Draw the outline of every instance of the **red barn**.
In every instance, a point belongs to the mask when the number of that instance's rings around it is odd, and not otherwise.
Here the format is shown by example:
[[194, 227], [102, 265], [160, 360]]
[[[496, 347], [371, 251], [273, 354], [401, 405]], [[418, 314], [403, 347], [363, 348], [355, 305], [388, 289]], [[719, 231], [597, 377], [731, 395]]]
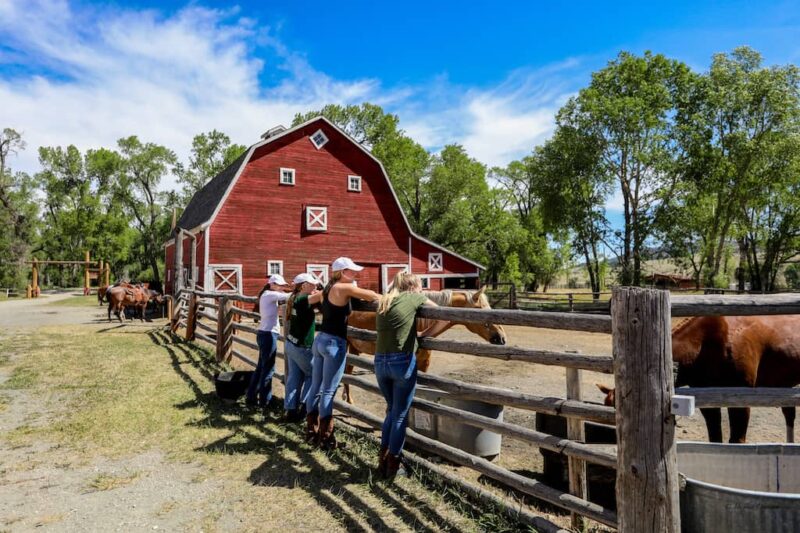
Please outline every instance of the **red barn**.
[[[408, 270], [421, 276], [424, 286], [434, 290], [462, 287], [477, 288], [481, 265], [417, 235], [412, 230], [382, 165], [369, 151], [324, 117], [318, 117], [291, 129], [274, 128], [195, 194], [177, 224], [192, 238], [184, 238], [184, 280], [192, 279], [207, 291], [228, 291], [252, 295], [260, 290], [269, 274], [280, 273], [289, 279], [301, 272], [311, 272], [327, 281], [332, 261], [339, 256], [348, 256], [366, 268], [360, 273], [358, 285], [382, 292], [398, 271]], [[167, 292], [172, 291], [175, 238], [165, 244]], [[196, 259], [195, 272], [191, 271], [192, 242]]]

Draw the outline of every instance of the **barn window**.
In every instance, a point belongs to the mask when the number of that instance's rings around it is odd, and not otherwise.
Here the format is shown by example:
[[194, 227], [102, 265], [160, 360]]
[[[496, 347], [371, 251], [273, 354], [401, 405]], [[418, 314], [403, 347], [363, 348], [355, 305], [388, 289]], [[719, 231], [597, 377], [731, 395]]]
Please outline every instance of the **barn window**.
[[327, 219], [327, 207], [320, 207], [306, 206], [306, 231], [326, 231], [328, 222]]
[[324, 132], [320, 129], [310, 136], [311, 141], [317, 149], [321, 149], [328, 141], [328, 139]]
[[209, 270], [214, 292], [223, 292], [240, 293], [241, 289], [241, 273], [242, 269], [241, 265], [209, 265]]
[[307, 264], [306, 271], [314, 276], [325, 284], [329, 282], [328, 269], [329, 269], [327, 264]]
[[428, 290], [430, 287], [430, 278], [426, 277], [422, 277], [420, 278], [421, 284], [421, 288], [424, 290]]
[[361, 176], [354, 176], [350, 175], [352, 176], [348, 176], [348, 191], [361, 192]]
[[443, 269], [443, 253], [428, 253], [428, 270], [433, 272], [442, 271]]
[[295, 169], [287, 168], [281, 168], [279, 176], [280, 176], [280, 184], [285, 185], [295, 185]]
[[276, 274], [283, 275], [283, 261], [277, 260], [268, 260], [267, 263], [267, 277], [272, 276], [270, 275]]

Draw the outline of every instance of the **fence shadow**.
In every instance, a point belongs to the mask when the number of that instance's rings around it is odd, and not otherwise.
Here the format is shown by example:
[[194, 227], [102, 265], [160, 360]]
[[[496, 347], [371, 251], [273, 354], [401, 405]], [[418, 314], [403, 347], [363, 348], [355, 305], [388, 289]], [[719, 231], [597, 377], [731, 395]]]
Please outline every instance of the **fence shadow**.
[[[255, 486], [267, 486], [306, 491], [320, 505], [335, 516], [348, 531], [395, 530], [386, 520], [391, 512], [406, 528], [426, 532], [442, 530], [459, 531], [459, 527], [427, 503], [396, 484], [374, 479], [374, 464], [377, 460], [375, 451], [357, 439], [346, 439], [347, 447], [327, 454], [315, 450], [304, 442], [301, 424], [285, 425], [280, 423], [281, 408], [265, 412], [236, 403], [226, 403], [197, 381], [197, 373], [204, 379], [210, 380], [222, 369], [208, 353], [193, 344], [177, 340], [166, 331], [156, 329], [148, 332], [151, 341], [165, 350], [174, 371], [195, 394], [191, 400], [175, 405], [177, 409], [200, 408], [204, 416], [189, 424], [225, 430], [226, 434], [215, 441], [199, 446], [196, 451], [227, 455], [256, 454], [263, 456], [265, 460], [250, 472], [247, 480]], [[378, 512], [373, 501], [364, 498], [363, 491], [368, 491], [388, 511]], [[190, 374], [185, 368], [187, 364], [194, 368]]]

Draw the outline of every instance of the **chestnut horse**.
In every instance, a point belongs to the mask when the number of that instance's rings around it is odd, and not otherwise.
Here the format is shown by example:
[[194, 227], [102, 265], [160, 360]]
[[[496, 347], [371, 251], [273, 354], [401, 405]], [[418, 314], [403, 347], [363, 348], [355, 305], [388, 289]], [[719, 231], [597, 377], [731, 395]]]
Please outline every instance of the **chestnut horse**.
[[[678, 365], [675, 387], [686, 385], [693, 387], [793, 387], [800, 384], [800, 315], [776, 315], [770, 316], [712, 316], [687, 319], [672, 330], [672, 347], [673, 359]], [[731, 443], [745, 443], [751, 408], [732, 408], [728, 408]], [[722, 442], [721, 408], [701, 408], [711, 442]], [[787, 442], [794, 442], [795, 407], [782, 407], [786, 422]], [[600, 388], [607, 394], [606, 404], [614, 405], [614, 389]]]
[[[484, 293], [485, 287], [478, 290], [450, 290], [423, 292], [427, 297], [439, 306], [452, 307], [486, 309], [492, 309]], [[470, 331], [478, 335], [492, 344], [499, 345], [506, 345], [506, 335], [502, 326], [488, 323], [451, 322], [447, 329], [458, 324], [462, 324]], [[376, 313], [372, 311], [353, 311], [348, 319], [348, 326], [375, 331], [376, 327]], [[375, 355], [375, 341], [370, 341], [348, 338], [348, 351], [356, 355], [363, 354]], [[430, 365], [431, 350], [419, 348], [416, 354], [418, 370], [426, 373]], [[417, 331], [421, 332], [431, 325], [432, 321], [428, 319], [417, 318]], [[353, 403], [349, 385], [344, 383], [343, 398], [349, 403]], [[345, 372], [352, 375], [353, 365], [347, 365]]]
[[148, 289], [144, 284], [135, 285], [124, 283], [119, 285], [110, 287], [106, 292], [106, 296], [108, 300], [108, 320], [111, 321], [111, 313], [112, 308], [120, 322], [123, 322], [124, 308], [129, 307], [134, 307], [134, 317], [138, 309], [140, 316], [140, 320], [144, 322], [146, 308], [149, 302], [153, 300], [160, 303], [162, 298], [159, 292]]

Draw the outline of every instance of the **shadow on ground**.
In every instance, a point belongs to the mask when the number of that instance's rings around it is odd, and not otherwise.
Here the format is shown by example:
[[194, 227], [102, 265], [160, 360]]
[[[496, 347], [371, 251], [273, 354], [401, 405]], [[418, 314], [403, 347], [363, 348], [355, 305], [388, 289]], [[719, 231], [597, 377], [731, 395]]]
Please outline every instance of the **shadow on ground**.
[[[200, 408], [205, 416], [192, 424], [226, 430], [226, 436], [196, 449], [207, 453], [236, 454], [257, 454], [264, 457], [263, 462], [251, 471], [248, 480], [252, 485], [278, 487], [306, 491], [320, 505], [335, 516], [348, 531], [393, 530], [397, 527], [385, 522], [390, 512], [408, 528], [417, 531], [459, 531], [461, 527], [398, 484], [372, 478], [376, 452], [370, 443], [357, 438], [345, 438], [346, 447], [327, 454], [317, 451], [303, 441], [302, 425], [284, 425], [279, 421], [280, 409], [263, 413], [236, 403], [225, 403], [212, 392], [205, 392], [193, 375], [184, 369], [189, 364], [205, 379], [212, 380], [221, 369], [208, 353], [190, 343], [176, 342], [163, 330], [149, 331], [150, 340], [168, 353], [174, 370], [194, 393], [195, 398], [175, 407], [179, 409]], [[377, 512], [373, 501], [366, 501], [359, 493], [359, 486], [367, 488], [372, 496], [379, 499], [384, 510], [384, 516]], [[456, 503], [445, 494], [446, 499], [479, 515], [480, 511], [458, 497]]]

